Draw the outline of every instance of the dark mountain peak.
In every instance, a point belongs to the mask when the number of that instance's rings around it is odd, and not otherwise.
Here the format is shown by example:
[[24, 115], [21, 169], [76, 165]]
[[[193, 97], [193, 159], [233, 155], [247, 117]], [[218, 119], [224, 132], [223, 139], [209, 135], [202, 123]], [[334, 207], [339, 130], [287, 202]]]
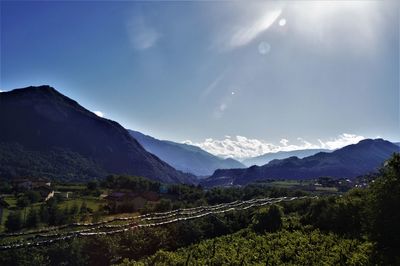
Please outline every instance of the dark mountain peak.
[[30, 86], [26, 88], [29, 89], [34, 89], [38, 91], [38, 92], [47, 93], [57, 93], [61, 95], [61, 93], [60, 93], [53, 87], [49, 85], [42, 85], [38, 86]]
[[4, 95], [9, 95], [21, 97], [31, 96], [32, 98], [33, 96], [40, 97], [58, 97], [67, 98], [67, 97], [63, 95], [54, 88], [48, 85], [42, 85], [38, 86], [31, 86], [22, 88], [18, 88], [4, 93]]
[[83, 107], [73, 100], [65, 96], [49, 85], [33, 86], [14, 90], [0, 94], [0, 142], [7, 143], [19, 143], [28, 151], [38, 151], [42, 153], [49, 153], [56, 147], [77, 153], [95, 162], [109, 173], [137, 175], [171, 183], [186, 182], [193, 182], [194, 177], [177, 171], [154, 155], [149, 153], [121, 126], [116, 122], [99, 117]]
[[359, 152], [365, 150], [378, 149], [389, 148], [393, 148], [394, 144], [389, 141], [380, 138], [376, 139], [365, 139], [358, 142], [359, 143], [349, 145], [335, 151], [332, 153], [339, 154], [353, 152]]
[[390, 144], [392, 143], [388, 141], [381, 138], [377, 138], [375, 139], [365, 139], [358, 142], [357, 144], [349, 145], [350, 146], [356, 145], [360, 147], [365, 146], [375, 145], [386, 144]]
[[346, 146], [348, 147], [360, 146], [358, 147], [374, 145], [388, 144], [392, 144], [392, 143], [388, 141], [381, 138], [377, 138], [375, 139], [364, 139], [355, 144], [350, 145]]
[[29, 91], [42, 92], [42, 93], [47, 92], [57, 92], [57, 90], [53, 87], [49, 85], [41, 85], [37, 86], [30, 86], [22, 88], [18, 88], [11, 91], [10, 92], [18, 93], [19, 92]]
[[55, 107], [57, 106], [56, 110], [60, 111], [64, 108], [70, 108], [84, 112], [90, 113], [92, 115], [95, 115], [81, 106], [75, 101], [71, 99], [59, 92], [54, 88], [48, 85], [43, 85], [39, 86], [31, 86], [23, 88], [14, 89], [14, 90], [2, 93], [0, 97], [0, 102], [4, 104], [7, 103], [11, 103], [16, 106], [34, 106], [38, 110], [47, 110], [50, 106]]

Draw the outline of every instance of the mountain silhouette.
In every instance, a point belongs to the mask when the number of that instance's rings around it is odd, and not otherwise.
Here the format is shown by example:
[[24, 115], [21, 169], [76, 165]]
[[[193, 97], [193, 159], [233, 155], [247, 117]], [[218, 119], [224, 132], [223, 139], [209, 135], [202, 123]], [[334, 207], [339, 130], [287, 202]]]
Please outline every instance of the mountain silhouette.
[[301, 149], [303, 150], [283, 151], [267, 153], [264, 154], [259, 156], [248, 158], [242, 161], [243, 164], [249, 167], [254, 165], [261, 166], [266, 164], [275, 159], [284, 159], [295, 156], [299, 158], [303, 158], [306, 157], [311, 156], [319, 152], [330, 152], [330, 150], [322, 149]]
[[323, 152], [302, 159], [295, 157], [279, 160], [274, 160], [263, 166], [254, 166], [244, 169], [222, 169], [216, 170], [212, 176], [204, 181], [204, 185], [222, 185], [233, 184], [243, 185], [254, 181], [266, 179], [306, 179], [322, 177], [347, 178], [353, 178], [365, 174], [374, 172], [394, 153], [400, 151], [400, 147], [388, 141], [381, 139], [365, 139], [356, 144], [346, 146], [342, 148], [329, 153]]
[[128, 130], [133, 137], [148, 151], [154, 154], [175, 168], [182, 171], [192, 173], [198, 176], [210, 176], [216, 169], [245, 168], [245, 165], [233, 159], [223, 159], [209, 153], [196, 146], [158, 139], [133, 130]]
[[[195, 176], [178, 171], [152, 154], [148, 152], [118, 123], [108, 119], [102, 118], [84, 108], [75, 101], [63, 95], [50, 86], [43, 86], [22, 88], [0, 93], [0, 142], [9, 148], [19, 144], [21, 156], [28, 153], [39, 154], [44, 162], [40, 163], [34, 162], [37, 167], [48, 164], [53, 159], [47, 155], [55, 150], [77, 154], [100, 169], [100, 172], [141, 176], [169, 183], [192, 183], [196, 181]], [[3, 164], [17, 164], [18, 157], [14, 158], [4, 158], [5, 154], [0, 154]], [[18, 169], [22, 171], [20, 166], [15, 172], [5, 174], [16, 176], [20, 175]], [[71, 179], [79, 179], [79, 173], [71, 173]], [[36, 169], [37, 174], [47, 175], [44, 170]], [[67, 160], [73, 160], [74, 156], [67, 156]], [[27, 156], [31, 159], [35, 156]], [[53, 176], [58, 174], [52, 173]]]

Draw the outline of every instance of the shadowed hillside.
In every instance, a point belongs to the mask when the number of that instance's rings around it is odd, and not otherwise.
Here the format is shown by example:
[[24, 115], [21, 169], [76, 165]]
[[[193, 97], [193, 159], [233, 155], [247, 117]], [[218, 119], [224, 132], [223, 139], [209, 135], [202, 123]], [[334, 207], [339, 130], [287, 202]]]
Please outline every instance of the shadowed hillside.
[[[61, 94], [49, 86], [41, 86], [18, 89], [0, 94], [0, 142], [7, 143], [17, 143], [22, 146], [24, 150], [44, 154], [52, 152], [55, 148], [74, 152], [91, 161], [106, 172], [144, 176], [152, 179], [170, 183], [191, 183], [195, 180], [194, 176], [186, 174], [176, 170], [155, 156], [149, 153], [121, 126], [116, 122], [99, 117], [81, 106], [73, 100]], [[16, 161], [10, 161], [5, 158], [8, 165], [16, 164]], [[13, 176], [21, 175], [21, 171], [15, 170]], [[37, 173], [42, 173], [41, 169], [37, 169]]]
[[220, 158], [209, 153], [196, 146], [172, 142], [172, 141], [159, 140], [135, 131], [129, 130], [130, 134], [148, 151], [154, 154], [177, 169], [185, 172], [189, 172], [199, 176], [205, 176], [210, 175], [217, 169], [244, 168], [246, 167], [239, 162], [231, 158], [225, 159]]

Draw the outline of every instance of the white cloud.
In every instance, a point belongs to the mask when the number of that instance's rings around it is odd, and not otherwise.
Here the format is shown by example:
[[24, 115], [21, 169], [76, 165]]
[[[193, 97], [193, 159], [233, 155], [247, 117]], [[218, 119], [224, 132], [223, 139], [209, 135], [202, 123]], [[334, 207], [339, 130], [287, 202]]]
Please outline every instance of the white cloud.
[[356, 143], [365, 138], [366, 137], [344, 133], [335, 138], [326, 141], [318, 140], [318, 144], [312, 143], [301, 138], [297, 138], [297, 144], [289, 144], [289, 140], [285, 139], [281, 139], [280, 144], [277, 145], [264, 140], [250, 139], [243, 136], [238, 136], [234, 137], [228, 136], [221, 140], [218, 140], [210, 138], [205, 139], [203, 142], [195, 143], [189, 140], [182, 142], [184, 143], [197, 146], [217, 156], [225, 158], [232, 157], [241, 160], [246, 158], [253, 157], [272, 152], [297, 150], [302, 149], [337, 149], [352, 144]]
[[103, 118], [104, 117], [104, 113], [100, 111], [95, 111], [92, 113], [94, 113], [98, 116]]
[[322, 149], [323, 148], [332, 149], [336, 149], [352, 144], [357, 143], [362, 140], [366, 138], [365, 137], [352, 134], [349, 134], [346, 133], [339, 135], [337, 138], [323, 142], [319, 140]]
[[0, 90], [0, 93], [4, 91], [2, 90]]
[[289, 140], [283, 138], [283, 139], [280, 140], [280, 142], [283, 146], [287, 146], [287, 145], [289, 141]]
[[127, 29], [129, 38], [131, 43], [136, 50], [144, 50], [149, 48], [155, 45], [158, 40], [161, 36], [161, 34], [147, 24], [142, 16], [134, 16], [127, 24]]

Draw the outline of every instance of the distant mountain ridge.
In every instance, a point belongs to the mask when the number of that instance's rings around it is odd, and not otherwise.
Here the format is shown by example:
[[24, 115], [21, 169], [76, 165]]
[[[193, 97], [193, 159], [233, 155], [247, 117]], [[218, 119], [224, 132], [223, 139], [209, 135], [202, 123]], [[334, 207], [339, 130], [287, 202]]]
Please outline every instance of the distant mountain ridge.
[[[56, 149], [77, 153], [88, 160], [87, 165], [94, 163], [100, 170], [108, 173], [137, 175], [169, 183], [196, 183], [196, 178], [192, 175], [178, 171], [152, 154], [148, 152], [121, 126], [116, 122], [100, 117], [84, 108], [75, 101], [63, 95], [50, 86], [29, 87], [0, 93], [0, 143], [7, 144], [17, 143], [22, 146], [20, 152], [28, 151], [39, 152], [44, 160], [38, 166], [49, 164], [46, 154]], [[17, 165], [19, 162], [11, 161], [5, 155], [0, 153], [0, 157], [3, 161], [0, 167], [12, 164]], [[20, 172], [5, 172], [4, 168], [0, 168], [0, 174], [18, 176]], [[47, 175], [43, 169], [36, 169], [38, 174]], [[31, 161], [35, 157], [30, 156]]]
[[209, 153], [196, 146], [164, 140], [160, 140], [136, 131], [128, 130], [131, 135], [149, 152], [154, 154], [175, 168], [182, 171], [191, 173], [200, 176], [209, 176], [217, 169], [226, 168], [224, 169], [237, 168], [245, 168], [245, 165], [233, 159], [223, 159]]
[[395, 152], [400, 152], [400, 147], [388, 141], [381, 139], [365, 139], [356, 144], [350, 145], [334, 151], [330, 153], [322, 152], [316, 154], [302, 159], [295, 157], [279, 160], [274, 160], [267, 164], [262, 166], [254, 166], [244, 169], [224, 169], [216, 170], [212, 176], [202, 183], [208, 186], [217, 185], [238, 184], [243, 185], [257, 180], [270, 179], [306, 179], [327, 176], [337, 178], [343, 177], [347, 178], [351, 178], [377, 171], [377, 170], [383, 163], [387, 159]]
[[315, 154], [319, 152], [330, 152], [330, 150], [324, 149], [301, 149], [303, 150], [283, 151], [268, 153], [259, 156], [248, 158], [242, 161], [242, 163], [248, 167], [255, 165], [260, 166], [264, 165], [275, 159], [284, 159], [295, 156], [295, 157], [302, 158], [310, 156]]

